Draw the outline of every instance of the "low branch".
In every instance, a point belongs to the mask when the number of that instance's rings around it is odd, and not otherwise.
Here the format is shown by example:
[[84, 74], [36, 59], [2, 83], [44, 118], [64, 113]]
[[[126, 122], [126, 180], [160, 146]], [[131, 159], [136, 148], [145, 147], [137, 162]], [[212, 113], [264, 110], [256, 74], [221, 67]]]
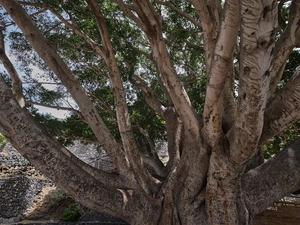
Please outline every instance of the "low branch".
[[260, 166], [256, 168], [251, 170], [244, 175], [242, 179], [242, 185], [245, 202], [247, 208], [252, 216], [264, 210], [274, 202], [280, 199], [286, 195], [300, 189], [300, 138], [297, 138], [293, 143], [287, 146], [280, 152], [272, 158], [267, 161]]
[[[122, 185], [122, 181], [115, 176], [100, 170], [95, 169], [81, 161], [66, 149], [51, 136], [47, 134], [42, 125], [37, 123], [26, 109], [22, 108], [18, 105], [4, 80], [0, 76], [0, 131], [12, 144], [17, 150], [43, 173], [52, 179], [56, 184], [67, 192], [85, 205], [96, 209], [95, 203], [92, 199], [99, 197], [99, 203], [103, 202], [109, 203], [110, 200], [112, 205], [118, 204], [122, 204], [122, 197], [114, 186]], [[103, 190], [97, 194], [84, 191], [90, 185]], [[109, 200], [109, 193], [115, 195], [116, 199]], [[78, 182], [82, 184], [80, 190], [77, 188]], [[109, 207], [103, 210], [111, 213]], [[105, 186], [100, 180], [105, 180]], [[117, 207], [113, 210], [120, 210], [121, 208]], [[104, 209], [107, 204], [103, 203]], [[21, 120], [22, 126], [19, 125]], [[77, 194], [82, 191], [82, 194]]]

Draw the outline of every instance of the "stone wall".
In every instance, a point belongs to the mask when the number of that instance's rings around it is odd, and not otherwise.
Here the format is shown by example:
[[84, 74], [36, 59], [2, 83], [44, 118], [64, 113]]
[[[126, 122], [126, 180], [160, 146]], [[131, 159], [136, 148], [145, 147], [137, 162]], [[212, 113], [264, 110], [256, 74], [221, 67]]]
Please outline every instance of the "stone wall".
[[[49, 186], [55, 186], [52, 182], [32, 166], [25, 158], [21, 156], [17, 150], [13, 148], [11, 144], [7, 143], [4, 147], [0, 148], [0, 224], [11, 224], [22, 220], [23, 215], [32, 204], [35, 198], [44, 187]], [[93, 145], [85, 145], [78, 142], [68, 148], [76, 156], [87, 163], [99, 169], [109, 171], [113, 169], [113, 164], [105, 152], [98, 149]]]
[[17, 218], [21, 219], [23, 214], [29, 206], [30, 207], [35, 197], [42, 189], [44, 187], [50, 183], [46, 180], [43, 180], [34, 178], [30, 178], [23, 176], [11, 178], [4, 178], [0, 179], [0, 224], [1, 222], [1, 218], [4, 219], [13, 218]]

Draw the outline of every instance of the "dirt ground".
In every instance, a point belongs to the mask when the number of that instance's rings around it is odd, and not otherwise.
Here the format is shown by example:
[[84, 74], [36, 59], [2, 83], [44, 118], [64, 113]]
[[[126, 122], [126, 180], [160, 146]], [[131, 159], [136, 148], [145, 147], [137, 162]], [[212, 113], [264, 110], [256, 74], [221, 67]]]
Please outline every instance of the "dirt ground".
[[300, 202], [294, 202], [280, 201], [280, 203], [274, 203], [274, 205], [261, 213], [255, 216], [253, 225], [299, 225], [300, 223]]
[[36, 197], [31, 207], [24, 213], [25, 217], [21, 222], [21, 223], [44, 222], [56, 222], [61, 221], [64, 210], [70, 205], [70, 203], [74, 202], [71, 198], [67, 197], [63, 192], [55, 187], [45, 187]]

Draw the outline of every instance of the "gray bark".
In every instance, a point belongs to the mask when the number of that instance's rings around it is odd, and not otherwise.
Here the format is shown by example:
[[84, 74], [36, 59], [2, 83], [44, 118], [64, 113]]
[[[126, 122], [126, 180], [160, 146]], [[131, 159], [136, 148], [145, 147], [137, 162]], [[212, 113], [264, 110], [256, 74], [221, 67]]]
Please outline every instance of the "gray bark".
[[[227, 0], [223, 9], [219, 1], [191, 1], [200, 19], [200, 23], [183, 13], [185, 17], [202, 28], [204, 43], [204, 55], [208, 79], [203, 120], [197, 115], [173, 64], [163, 34], [163, 18], [150, 1], [133, 1], [131, 5], [119, 0], [115, 1], [145, 34], [154, 57], [154, 63], [159, 75], [158, 79], [169, 103], [163, 104], [143, 79], [138, 75], [132, 75], [136, 85], [143, 93], [145, 100], [152, 109], [165, 120], [168, 143], [169, 161], [165, 168], [159, 160], [141, 155], [134, 137], [121, 76], [115, 53], [100, 5], [94, 0], [85, 1], [95, 19], [101, 41], [101, 45], [89, 37], [73, 23], [64, 19], [57, 11], [45, 4], [8, 0], [0, 0], [0, 3], [23, 32], [29, 42], [42, 59], [57, 76], [79, 106], [81, 114], [92, 129], [102, 147], [107, 151], [113, 162], [116, 169], [111, 173], [98, 170], [82, 162], [69, 152], [52, 137], [44, 129], [17, 100], [21, 95], [21, 87], [18, 83], [13, 90], [16, 96], [0, 77], [0, 132], [34, 165], [73, 198], [89, 208], [118, 217], [132, 224], [159, 225], [172, 225], [201, 224], [205, 225], [234, 224], [251, 224], [254, 216], [263, 210], [276, 200], [300, 188], [300, 161], [299, 138], [272, 159], [259, 165], [255, 160], [263, 143], [300, 118], [298, 111], [300, 102], [299, 77], [299, 69], [295, 72], [294, 76], [280, 92], [274, 94], [274, 87], [278, 84], [285, 61], [292, 48], [298, 44], [294, 35], [298, 33], [299, 3], [293, 0], [294, 14], [281, 39], [275, 44], [277, 13], [277, 1], [247, 1]], [[33, 22], [20, 4], [36, 6], [49, 10], [60, 19], [62, 23], [85, 41], [106, 63], [113, 92], [118, 126], [122, 141], [118, 143], [105, 125], [97, 110], [76, 77]], [[232, 97], [235, 91], [233, 65], [234, 49], [240, 33], [241, 43], [239, 77], [239, 96], [237, 100]], [[151, 175], [143, 164], [152, 165], [157, 174]], [[12, 77], [16, 77], [15, 69], [11, 63], [7, 69]], [[179, 12], [173, 5], [156, 0], [158, 4], [166, 5]], [[4, 62], [9, 62], [3, 50], [0, 59]], [[284, 42], [289, 36], [292, 41]], [[0, 47], [4, 50], [3, 40]]]

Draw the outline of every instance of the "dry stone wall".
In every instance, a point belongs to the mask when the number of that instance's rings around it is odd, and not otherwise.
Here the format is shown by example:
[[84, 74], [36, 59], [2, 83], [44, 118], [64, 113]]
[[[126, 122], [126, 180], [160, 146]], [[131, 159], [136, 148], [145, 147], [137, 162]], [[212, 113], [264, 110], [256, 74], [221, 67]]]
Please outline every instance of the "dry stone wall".
[[[15, 150], [9, 142], [4, 147], [0, 148], [0, 224], [11, 224], [22, 220], [23, 215], [33, 202], [38, 193], [46, 186], [55, 186], [52, 182], [37, 170], [23, 157]], [[87, 163], [99, 169], [110, 171], [113, 169], [113, 164], [105, 152], [100, 150], [94, 145], [85, 145], [78, 142], [68, 148], [76, 156]]]
[[17, 177], [0, 179], [0, 224], [4, 223], [8, 219], [13, 218], [14, 221], [18, 221], [22, 218], [22, 214], [25, 212], [28, 207], [30, 207], [35, 197], [42, 189], [44, 187], [49, 184], [48, 180], [37, 179], [35, 178], [30, 178], [23, 176], [19, 176]]

